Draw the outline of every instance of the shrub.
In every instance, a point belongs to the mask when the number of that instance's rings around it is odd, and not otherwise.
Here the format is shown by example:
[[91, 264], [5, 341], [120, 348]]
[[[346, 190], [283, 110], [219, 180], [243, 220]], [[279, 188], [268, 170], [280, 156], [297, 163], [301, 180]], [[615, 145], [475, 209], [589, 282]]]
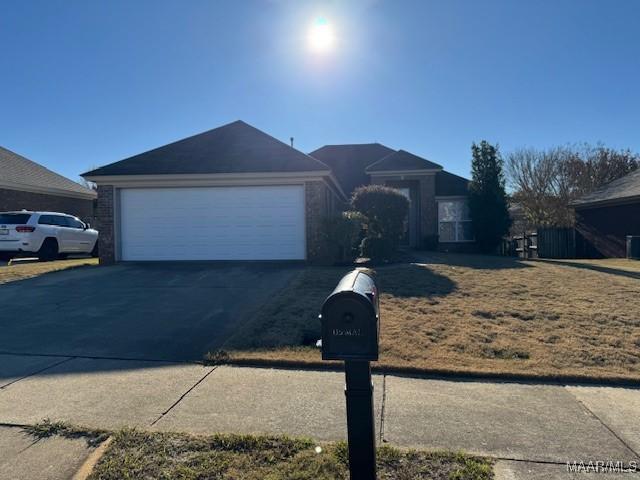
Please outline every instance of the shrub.
[[406, 197], [396, 189], [379, 185], [369, 185], [356, 189], [351, 200], [352, 208], [363, 215], [366, 220], [366, 237], [362, 243], [362, 254], [374, 260], [380, 260], [389, 259], [397, 250], [400, 242], [405, 232], [405, 224], [409, 208], [409, 203]]
[[393, 254], [395, 250], [391, 242], [387, 239], [379, 237], [365, 237], [361, 243], [361, 253], [363, 257], [367, 257], [371, 259], [387, 259]]
[[362, 215], [357, 212], [343, 212], [337, 216], [327, 217], [322, 220], [321, 238], [319, 244], [319, 251], [316, 256], [319, 263], [332, 264], [339, 264], [352, 263], [358, 254], [358, 247], [362, 234], [362, 229], [365, 219]]
[[436, 235], [428, 235], [424, 237], [423, 236], [422, 249], [429, 251], [433, 251], [437, 250], [438, 246], [438, 243], [439, 237], [436, 233]]

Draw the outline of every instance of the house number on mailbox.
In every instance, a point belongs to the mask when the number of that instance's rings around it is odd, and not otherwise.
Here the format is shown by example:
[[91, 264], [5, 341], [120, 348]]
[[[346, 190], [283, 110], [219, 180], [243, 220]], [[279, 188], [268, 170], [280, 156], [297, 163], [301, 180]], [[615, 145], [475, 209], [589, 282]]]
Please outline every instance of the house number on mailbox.
[[332, 331], [332, 335], [335, 336], [361, 336], [361, 329], [345, 329], [347, 330], [339, 329], [333, 329]]

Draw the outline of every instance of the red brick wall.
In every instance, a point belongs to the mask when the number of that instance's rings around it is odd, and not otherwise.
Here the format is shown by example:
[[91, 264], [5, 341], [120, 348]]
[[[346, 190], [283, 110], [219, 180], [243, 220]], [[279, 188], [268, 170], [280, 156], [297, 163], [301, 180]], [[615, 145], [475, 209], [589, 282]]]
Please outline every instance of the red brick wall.
[[26, 209], [36, 211], [50, 211], [70, 214], [76, 216], [86, 222], [95, 224], [94, 207], [94, 201], [75, 198], [36, 193], [7, 189], [0, 189], [0, 211], [9, 211]]

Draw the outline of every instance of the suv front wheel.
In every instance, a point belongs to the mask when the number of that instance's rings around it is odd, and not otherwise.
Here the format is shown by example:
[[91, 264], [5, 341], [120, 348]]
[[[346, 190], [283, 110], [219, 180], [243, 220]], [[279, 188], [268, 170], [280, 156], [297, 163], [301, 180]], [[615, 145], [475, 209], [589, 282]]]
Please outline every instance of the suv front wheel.
[[58, 244], [56, 239], [52, 238], [46, 238], [38, 252], [38, 259], [41, 261], [48, 261], [55, 260], [58, 256]]

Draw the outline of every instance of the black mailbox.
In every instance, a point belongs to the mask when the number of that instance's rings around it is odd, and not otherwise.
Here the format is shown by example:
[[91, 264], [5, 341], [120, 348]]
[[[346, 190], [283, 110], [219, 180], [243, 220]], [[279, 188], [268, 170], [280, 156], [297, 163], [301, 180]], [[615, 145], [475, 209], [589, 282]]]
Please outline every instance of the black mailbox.
[[377, 287], [372, 276], [361, 270], [354, 270], [342, 278], [335, 289], [324, 302], [321, 312], [322, 348], [322, 360], [378, 360], [379, 348], [379, 303]]

